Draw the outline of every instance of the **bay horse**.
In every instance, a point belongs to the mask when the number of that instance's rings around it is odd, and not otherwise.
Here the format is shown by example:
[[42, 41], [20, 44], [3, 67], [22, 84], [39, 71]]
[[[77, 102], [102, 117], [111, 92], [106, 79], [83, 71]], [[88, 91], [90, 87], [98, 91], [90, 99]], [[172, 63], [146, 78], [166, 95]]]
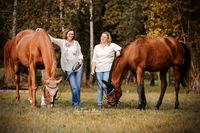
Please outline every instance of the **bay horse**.
[[159, 71], [160, 73], [161, 86], [161, 90], [159, 98], [157, 103], [155, 106], [158, 110], [162, 102], [167, 87], [166, 74], [170, 67], [172, 67], [174, 72], [175, 82], [175, 109], [179, 108], [179, 96], [178, 98], [179, 91], [179, 87], [180, 83], [184, 84], [187, 77], [187, 74], [189, 70], [191, 61], [191, 57], [189, 49], [184, 44], [180, 43], [175, 39], [171, 37], [154, 38], [141, 37], [131, 42], [124, 47], [121, 52], [121, 56], [117, 57], [114, 61], [111, 70], [110, 76], [108, 82], [103, 81], [107, 87], [107, 107], [112, 107], [117, 106], [119, 100], [122, 95], [121, 83], [126, 72], [129, 70], [133, 71], [136, 75], [137, 83], [137, 90], [139, 98], [137, 109], [145, 109], [146, 105], [146, 100], [144, 86], [144, 71], [156, 72]]
[[5, 82], [9, 82], [15, 80], [16, 90], [16, 100], [19, 101], [20, 99], [19, 89], [21, 68], [24, 67], [28, 69], [28, 98], [34, 108], [36, 105], [36, 91], [37, 87], [36, 78], [36, 69], [43, 68], [41, 69], [45, 68], [45, 81], [44, 79], [45, 86], [43, 92], [42, 97], [45, 97], [46, 102], [50, 105], [54, 104], [54, 98], [56, 93], [55, 93], [58, 89], [57, 83], [58, 84], [62, 80], [56, 80], [55, 77], [55, 73], [57, 65], [54, 49], [50, 39], [48, 35], [42, 28], [35, 30], [27, 29], [20, 32], [12, 39], [6, 42], [5, 46], [4, 47], [4, 74]]

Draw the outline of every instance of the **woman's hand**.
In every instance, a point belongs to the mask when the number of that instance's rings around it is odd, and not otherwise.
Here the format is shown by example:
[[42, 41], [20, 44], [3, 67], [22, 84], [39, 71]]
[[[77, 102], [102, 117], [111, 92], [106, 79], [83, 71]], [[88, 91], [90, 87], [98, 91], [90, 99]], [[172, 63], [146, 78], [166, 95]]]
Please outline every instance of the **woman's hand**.
[[121, 55], [120, 51], [116, 51], [116, 55], [117, 57]]
[[82, 64], [83, 64], [83, 60], [79, 60], [79, 63]]
[[92, 70], [91, 73], [92, 76], [96, 73]]
[[40, 28], [36, 28], [35, 32], [36, 31], [40, 31], [44, 29]]

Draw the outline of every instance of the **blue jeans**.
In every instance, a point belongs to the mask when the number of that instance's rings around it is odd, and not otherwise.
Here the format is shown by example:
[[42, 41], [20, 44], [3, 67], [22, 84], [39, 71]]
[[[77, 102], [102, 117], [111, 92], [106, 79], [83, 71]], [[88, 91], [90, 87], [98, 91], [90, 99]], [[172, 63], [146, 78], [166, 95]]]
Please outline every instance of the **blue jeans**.
[[75, 106], [79, 106], [81, 102], [80, 99], [80, 92], [81, 84], [83, 69], [83, 65], [78, 69], [79, 70], [74, 72], [70, 71], [65, 71], [66, 76], [69, 76], [69, 83], [71, 88], [72, 94], [72, 105]]
[[96, 72], [96, 75], [99, 87], [98, 92], [98, 106], [101, 106], [102, 104], [103, 95], [103, 91], [105, 91], [106, 94], [107, 90], [106, 85], [101, 81], [103, 80], [108, 81], [109, 77], [109, 75], [110, 71], [105, 71], [107, 72]]

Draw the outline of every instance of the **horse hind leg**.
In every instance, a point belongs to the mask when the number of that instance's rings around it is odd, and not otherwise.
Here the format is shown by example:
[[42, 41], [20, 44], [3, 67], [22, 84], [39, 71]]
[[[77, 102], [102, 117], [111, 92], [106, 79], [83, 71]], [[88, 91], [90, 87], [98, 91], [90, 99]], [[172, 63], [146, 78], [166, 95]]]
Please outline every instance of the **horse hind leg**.
[[156, 105], [155, 106], [156, 109], [159, 109], [162, 103], [163, 98], [167, 87], [167, 83], [166, 76], [167, 71], [161, 71], [160, 74], [161, 88], [161, 90], [159, 98]]
[[16, 101], [19, 101], [20, 99], [19, 89], [20, 79], [20, 68], [18, 62], [17, 65], [16, 63], [14, 67], [15, 71], [15, 79], [16, 93]]
[[173, 67], [175, 78], [175, 109], [178, 109], [179, 107], [179, 96], [178, 93], [179, 95], [180, 86], [181, 72], [181, 71], [180, 67], [174, 66], [176, 67]]

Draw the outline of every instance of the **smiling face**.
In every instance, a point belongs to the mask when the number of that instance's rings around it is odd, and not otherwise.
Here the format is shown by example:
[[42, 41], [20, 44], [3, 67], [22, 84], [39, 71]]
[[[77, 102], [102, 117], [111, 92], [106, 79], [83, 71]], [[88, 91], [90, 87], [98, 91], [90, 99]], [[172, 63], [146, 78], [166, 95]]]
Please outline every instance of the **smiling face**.
[[73, 30], [71, 30], [67, 32], [66, 34], [66, 38], [69, 42], [70, 41], [74, 40], [74, 34], [75, 34]]
[[107, 34], [102, 34], [100, 39], [102, 44], [107, 44], [108, 42], [109, 36], [108, 38]]
[[109, 32], [103, 32], [100, 38], [100, 43], [103, 44], [108, 44], [109, 45], [110, 44], [112, 40], [111, 36]]

